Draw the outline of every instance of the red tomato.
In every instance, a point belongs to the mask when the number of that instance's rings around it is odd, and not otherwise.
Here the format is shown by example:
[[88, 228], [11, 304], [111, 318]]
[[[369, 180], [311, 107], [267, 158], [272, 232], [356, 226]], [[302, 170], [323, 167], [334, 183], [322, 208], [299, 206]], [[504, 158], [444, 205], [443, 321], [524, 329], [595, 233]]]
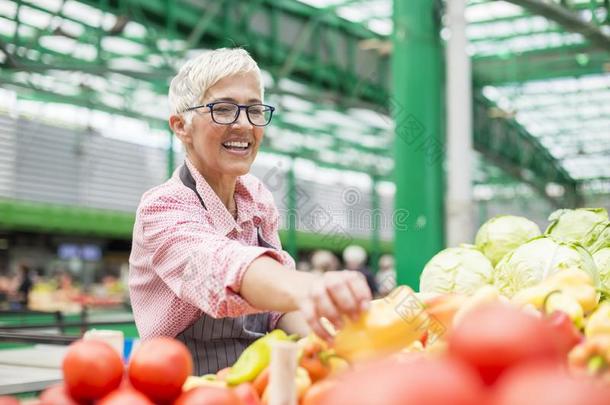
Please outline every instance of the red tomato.
[[0, 396], [0, 405], [20, 405], [20, 402], [15, 397], [9, 396]]
[[59, 384], [50, 387], [44, 390], [39, 397], [40, 401], [40, 405], [79, 405], [79, 403], [70, 396], [67, 391], [63, 384]]
[[242, 383], [233, 389], [234, 392], [241, 401], [243, 405], [261, 405], [260, 396], [256, 391], [251, 383]]
[[207, 386], [204, 386], [195, 388], [183, 393], [181, 396], [177, 398], [173, 405], [243, 405], [238, 396], [232, 391], [226, 388]]
[[320, 405], [336, 405], [340, 404], [361, 405], [381, 404], [388, 405], [420, 404], [433, 405], [478, 405], [484, 402], [482, 384], [475, 372], [465, 365], [455, 360], [447, 359], [431, 359], [415, 358], [408, 361], [384, 361], [364, 366], [360, 369], [348, 372], [342, 375], [336, 386], [330, 389], [326, 394], [322, 395]]
[[529, 363], [512, 369], [502, 376], [497, 382], [491, 403], [493, 405], [610, 405], [610, 392], [588, 380], [572, 378], [564, 372], [554, 363]]
[[338, 381], [331, 379], [325, 379], [314, 384], [306, 391], [301, 402], [301, 405], [318, 405], [322, 404], [325, 398], [328, 394], [336, 385]]
[[124, 368], [122, 360], [118, 354], [111, 346], [104, 342], [93, 340], [80, 340], [70, 345], [63, 362], [62, 367], [66, 387], [71, 396], [78, 400], [88, 400], [99, 399], [118, 387], [121, 382]]
[[186, 379], [192, 372], [192, 359], [190, 353], [184, 344], [174, 339], [166, 337], [158, 337], [143, 342], [132, 355], [128, 371], [130, 381], [133, 387], [147, 396], [154, 402], [170, 402], [181, 394], [183, 385]]
[[135, 390], [127, 388], [128, 389], [119, 389], [114, 391], [100, 400], [96, 405], [154, 405], [145, 395]]
[[471, 365], [478, 371], [485, 384], [493, 384], [504, 371], [523, 362], [535, 360], [558, 360], [559, 356], [551, 331], [547, 324], [542, 320], [513, 307], [506, 305], [494, 304], [480, 308], [466, 315], [449, 336], [448, 345], [449, 353]]
[[580, 343], [584, 338], [582, 334], [576, 327], [568, 315], [562, 311], [556, 311], [546, 318], [547, 322], [553, 331], [555, 340], [557, 344], [558, 349], [563, 356], [567, 356], [573, 347]]
[[125, 373], [123, 377], [120, 385], [118, 389], [133, 389], [133, 388], [129, 379], [128, 373]]

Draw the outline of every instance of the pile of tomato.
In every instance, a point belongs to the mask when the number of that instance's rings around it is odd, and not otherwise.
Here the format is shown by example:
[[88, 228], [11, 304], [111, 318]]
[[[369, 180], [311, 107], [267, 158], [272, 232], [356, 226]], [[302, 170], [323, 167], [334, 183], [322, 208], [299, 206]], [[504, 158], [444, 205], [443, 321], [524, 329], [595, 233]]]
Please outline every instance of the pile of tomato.
[[[315, 339], [305, 346], [298, 363], [309, 382], [298, 396], [300, 405], [420, 405], [610, 405], [610, 384], [602, 379], [571, 373], [565, 356], [581, 339], [562, 318], [536, 316], [510, 305], [496, 303], [473, 310], [434, 342], [428, 337], [423, 349], [415, 351], [412, 347], [378, 359], [354, 364], [336, 373], [325, 359], [325, 351]], [[170, 338], [155, 338], [142, 343], [133, 354], [126, 368], [119, 355], [106, 343], [95, 341], [78, 341], [71, 346], [63, 362], [64, 380], [62, 384], [49, 388], [41, 394], [38, 405], [147, 405], [155, 404], [188, 405], [265, 405], [268, 400], [264, 394], [269, 372], [263, 372], [256, 380], [231, 387], [222, 381], [227, 369], [218, 373], [211, 382], [202, 377], [190, 377], [203, 380], [194, 385], [186, 383], [193, 371], [191, 357], [186, 347], [178, 341]], [[9, 399], [0, 400], [0, 405], [17, 404]]]
[[[183, 394], [182, 387], [188, 376], [192, 374], [192, 360], [187, 348], [179, 341], [169, 338], [162, 337], [149, 340], [141, 344], [132, 356], [126, 368], [119, 354], [107, 343], [94, 340], [79, 340], [70, 346], [62, 363], [63, 383], [49, 388], [42, 392], [36, 405], [138, 405], [171, 404], [181, 405], [212, 404], [243, 405], [236, 390], [224, 390], [213, 387], [202, 387]], [[0, 397], [0, 405], [20, 404], [16, 399], [8, 397]]]
[[438, 351], [402, 352], [353, 370], [338, 378], [333, 388], [327, 392], [319, 404], [324, 405], [344, 404], [359, 405], [378, 404], [391, 405], [414, 404], [441, 405], [610, 405], [610, 387], [606, 382], [584, 376], [575, 376], [569, 372], [566, 362], [566, 353], [576, 342], [572, 340], [572, 332], [558, 327], [552, 319], [537, 317], [510, 306], [497, 304], [485, 306], [469, 314], [453, 329], [447, 332]]

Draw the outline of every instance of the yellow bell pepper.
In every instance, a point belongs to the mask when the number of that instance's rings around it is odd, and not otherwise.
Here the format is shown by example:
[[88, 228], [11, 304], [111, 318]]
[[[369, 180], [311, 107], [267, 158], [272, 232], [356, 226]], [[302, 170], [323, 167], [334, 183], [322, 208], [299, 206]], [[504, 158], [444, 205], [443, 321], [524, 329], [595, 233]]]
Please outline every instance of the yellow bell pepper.
[[312, 382], [307, 370], [302, 367], [297, 367], [296, 374], [296, 382], [297, 398], [300, 400], [304, 395], [307, 390], [312, 384]]
[[588, 339], [599, 335], [606, 335], [610, 336], [610, 302], [604, 302], [597, 308], [595, 312], [591, 315], [587, 321], [585, 328], [585, 335]]
[[252, 381], [256, 378], [261, 371], [269, 365], [271, 357], [271, 346], [272, 342], [280, 340], [290, 340], [293, 338], [287, 335], [283, 330], [276, 329], [255, 341], [243, 351], [229, 372], [226, 378], [226, 382], [231, 386], [235, 386], [245, 382]]
[[578, 374], [585, 374], [597, 377], [606, 382], [610, 382], [610, 335], [597, 335], [587, 339], [572, 349], [568, 356], [568, 363], [572, 371]]
[[399, 351], [421, 337], [426, 330], [431, 326], [431, 320], [425, 311], [423, 305], [416, 297], [411, 289], [405, 286], [401, 286], [393, 291], [390, 295], [382, 299], [372, 301], [370, 308], [355, 321], [346, 318], [343, 326], [334, 337], [334, 347], [336, 354], [350, 362], [369, 359], [390, 353]]
[[522, 290], [518, 292], [513, 296], [512, 301], [519, 305], [523, 305], [530, 304], [540, 310], [544, 310], [545, 299], [553, 292], [559, 291], [572, 297], [579, 303], [584, 313], [588, 313], [592, 311], [597, 307], [599, 300], [599, 294], [595, 287], [591, 278], [588, 274], [581, 270], [569, 268], [571, 269], [561, 270], [543, 281], [539, 284]]
[[562, 292], [571, 296], [577, 300], [585, 313], [589, 313], [595, 309], [599, 302], [600, 295], [595, 287], [591, 278], [586, 272], [576, 269], [569, 269], [560, 271], [549, 278], [549, 282], [554, 288], [562, 291]]
[[572, 295], [559, 291], [549, 293], [544, 302], [544, 312], [547, 314], [551, 314], [556, 311], [563, 311], [568, 315], [576, 327], [582, 329], [584, 322], [584, 312], [579, 302]]
[[227, 383], [224, 381], [215, 379], [207, 375], [205, 376], [188, 376], [182, 387], [182, 391], [187, 391], [194, 388], [204, 386], [222, 387], [221, 388], [227, 387]]
[[342, 373], [350, 369], [349, 363], [344, 359], [338, 356], [332, 356], [328, 358], [328, 363], [331, 370], [329, 375], [333, 376]]

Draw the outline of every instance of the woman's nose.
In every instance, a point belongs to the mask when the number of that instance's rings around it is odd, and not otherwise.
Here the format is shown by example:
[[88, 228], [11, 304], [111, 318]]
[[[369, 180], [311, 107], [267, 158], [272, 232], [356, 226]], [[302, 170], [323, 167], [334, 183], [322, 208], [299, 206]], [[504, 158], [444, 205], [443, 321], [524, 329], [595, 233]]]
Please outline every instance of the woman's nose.
[[241, 108], [238, 117], [238, 119], [232, 124], [235, 126], [240, 127], [244, 127], [248, 128], [252, 127], [252, 125], [249, 121], [247, 115], [246, 110], [242, 109]]

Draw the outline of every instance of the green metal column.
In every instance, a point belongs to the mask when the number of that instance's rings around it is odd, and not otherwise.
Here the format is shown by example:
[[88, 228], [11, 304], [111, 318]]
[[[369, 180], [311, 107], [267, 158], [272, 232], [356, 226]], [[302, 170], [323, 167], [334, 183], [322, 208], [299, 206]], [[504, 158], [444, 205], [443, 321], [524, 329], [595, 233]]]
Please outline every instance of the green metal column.
[[372, 176], [371, 199], [371, 209], [372, 207], [371, 224], [372, 229], [371, 238], [371, 269], [376, 273], [378, 270], [378, 264], [381, 250], [380, 243], [380, 220], [381, 212], [379, 195], [377, 191], [378, 180], [378, 176], [374, 175]]
[[393, 87], [392, 112], [396, 127], [395, 152], [395, 178], [396, 186], [394, 222], [395, 230], [395, 249], [398, 283], [418, 288], [420, 274], [426, 262], [443, 247], [443, 177], [442, 168], [444, 153], [442, 127], [443, 112], [442, 105], [442, 73], [443, 69], [441, 44], [439, 36], [440, 26], [436, 13], [435, 0], [394, 0], [394, 23], [392, 65]]
[[167, 150], [167, 176], [168, 178], [172, 176], [175, 165], [174, 158], [174, 135], [172, 131], [169, 131], [169, 142]]
[[297, 198], [296, 179], [294, 171], [295, 159], [291, 156], [290, 166], [287, 173], [288, 187], [288, 219], [287, 242], [286, 251], [298, 262], [297, 233]]

